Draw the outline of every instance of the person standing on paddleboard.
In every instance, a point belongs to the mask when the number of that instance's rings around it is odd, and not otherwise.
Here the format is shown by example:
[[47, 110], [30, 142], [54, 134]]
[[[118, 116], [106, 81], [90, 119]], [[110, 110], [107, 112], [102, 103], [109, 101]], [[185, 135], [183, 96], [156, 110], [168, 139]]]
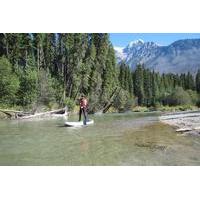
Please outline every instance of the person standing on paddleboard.
[[82, 94], [80, 99], [79, 102], [80, 107], [79, 114], [79, 121], [81, 121], [81, 116], [83, 112], [84, 118], [84, 124], [86, 124], [87, 120], [87, 114], [88, 102], [85, 96]]

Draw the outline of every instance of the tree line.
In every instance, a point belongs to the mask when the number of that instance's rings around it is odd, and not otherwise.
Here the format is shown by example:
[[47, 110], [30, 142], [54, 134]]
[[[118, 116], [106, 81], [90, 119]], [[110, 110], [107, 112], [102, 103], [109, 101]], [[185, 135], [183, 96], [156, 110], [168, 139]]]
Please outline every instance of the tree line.
[[56, 34], [52, 33], [47, 33], [17, 34], [8, 33], [0, 35], [0, 70], [1, 78], [0, 103], [4, 104], [19, 105], [23, 106], [43, 104], [48, 105], [54, 103], [61, 105], [69, 104], [72, 108], [75, 101], [82, 92], [90, 99], [90, 109], [94, 111], [100, 109], [109, 102], [111, 96], [118, 87], [118, 81], [117, 77], [115, 55], [113, 47], [109, 39], [109, 34], [103, 33], [88, 34], [80, 33], [73, 34], [69, 33]]
[[127, 91], [135, 97], [136, 104], [140, 106], [147, 106], [147, 107], [159, 105], [167, 105], [171, 106], [182, 105], [199, 105], [200, 83], [200, 69], [194, 77], [189, 71], [187, 74], [179, 74], [181, 75], [171, 73], [165, 74], [159, 74], [159, 73], [144, 67], [144, 65], [138, 65], [135, 70], [136, 71], [131, 71], [129, 66], [122, 62], [121, 61], [120, 66], [120, 71], [119, 80], [121, 87]]
[[36, 108], [40, 105], [45, 105], [51, 108], [55, 106], [59, 107], [68, 105], [69, 109], [73, 109], [78, 98], [82, 93], [88, 97], [90, 105], [90, 111], [95, 112], [100, 110], [107, 111], [111, 106], [118, 110], [122, 110], [131, 109], [134, 105], [145, 106], [149, 107], [158, 105], [194, 104], [198, 103], [198, 95], [200, 92], [200, 70], [194, 78], [190, 73], [178, 75], [172, 74], [160, 74], [150, 70], [139, 64], [133, 72], [130, 67], [123, 62], [117, 64], [114, 50], [107, 33], [15, 33], [0, 33], [0, 106], [20, 106], [24, 108]]

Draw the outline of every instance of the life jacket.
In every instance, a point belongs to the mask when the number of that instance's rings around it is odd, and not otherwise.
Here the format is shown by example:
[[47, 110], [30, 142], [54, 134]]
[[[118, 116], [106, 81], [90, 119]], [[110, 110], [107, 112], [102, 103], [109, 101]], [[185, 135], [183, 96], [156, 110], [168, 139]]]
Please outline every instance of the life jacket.
[[88, 99], [82, 98], [80, 100], [80, 107], [82, 108], [86, 108], [88, 103], [87, 100]]

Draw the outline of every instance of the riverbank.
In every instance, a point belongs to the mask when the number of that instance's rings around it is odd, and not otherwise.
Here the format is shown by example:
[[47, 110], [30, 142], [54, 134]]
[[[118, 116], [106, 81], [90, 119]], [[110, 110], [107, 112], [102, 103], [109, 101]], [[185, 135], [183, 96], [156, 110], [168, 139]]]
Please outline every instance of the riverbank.
[[[112, 107], [106, 112], [109, 113], [126, 113], [127, 111], [132, 112], [148, 113], [155, 112], [161, 112], [166, 114], [170, 113], [174, 113], [175, 114], [178, 112], [183, 112], [181, 113], [188, 112], [193, 112], [198, 110], [200, 111], [198, 107], [194, 106], [186, 105], [182, 106], [161, 106], [151, 107], [139, 106], [135, 106], [132, 108], [131, 108], [128, 110], [120, 109], [122, 110], [117, 110]], [[10, 118], [8, 115], [3, 112], [1, 112], [1, 110], [18, 110], [20, 112], [32, 112], [32, 110], [28, 109], [18, 108], [11, 108], [5, 107], [7, 108], [2, 108], [0, 107], [0, 119], [5, 119]], [[40, 106], [37, 110], [37, 113], [45, 113], [52, 112], [53, 110], [62, 109], [58, 107], [57, 107], [53, 109], [45, 106], [41, 107]], [[71, 115], [78, 114], [79, 110], [79, 107], [77, 106], [72, 110], [74, 111], [69, 111], [68, 114]], [[104, 112], [100, 111], [92, 114], [100, 114]]]
[[197, 106], [187, 105], [182, 105], [178, 106], [163, 106], [147, 107], [137, 106], [133, 108], [132, 109], [133, 112], [149, 112], [154, 111], [169, 112], [175, 112], [190, 111], [195, 111], [199, 109]]
[[199, 110], [197, 111], [192, 111], [194, 112], [188, 111], [190, 112], [185, 112], [169, 113], [159, 117], [159, 120], [163, 123], [167, 124], [174, 127], [177, 130], [175, 131], [188, 135], [186, 134], [199, 135], [200, 137], [200, 112]]
[[21, 120], [28, 119], [32, 119], [49, 118], [54, 118], [63, 117], [67, 118], [68, 115], [67, 108], [60, 108], [62, 109], [53, 110], [42, 112], [36, 112], [38, 111], [32, 112], [34, 111], [29, 112], [13, 110], [4, 109], [0, 109], [0, 119], [17, 119]]

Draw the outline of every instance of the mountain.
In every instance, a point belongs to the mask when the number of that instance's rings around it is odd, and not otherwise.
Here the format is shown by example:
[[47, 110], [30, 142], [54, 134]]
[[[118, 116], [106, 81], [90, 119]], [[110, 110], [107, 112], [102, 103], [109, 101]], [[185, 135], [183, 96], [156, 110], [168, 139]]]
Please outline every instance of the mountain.
[[143, 64], [147, 67], [153, 70], [157, 71], [161, 73], [179, 73], [177, 74], [190, 72], [195, 74], [200, 67], [200, 39], [186, 39], [184, 40], [179, 40], [167, 46], [161, 46], [153, 42], [145, 42], [141, 40], [134, 41], [128, 44], [125, 48], [119, 47], [115, 47], [115, 50], [118, 63], [123, 60], [133, 69], [135, 68], [137, 64]]

